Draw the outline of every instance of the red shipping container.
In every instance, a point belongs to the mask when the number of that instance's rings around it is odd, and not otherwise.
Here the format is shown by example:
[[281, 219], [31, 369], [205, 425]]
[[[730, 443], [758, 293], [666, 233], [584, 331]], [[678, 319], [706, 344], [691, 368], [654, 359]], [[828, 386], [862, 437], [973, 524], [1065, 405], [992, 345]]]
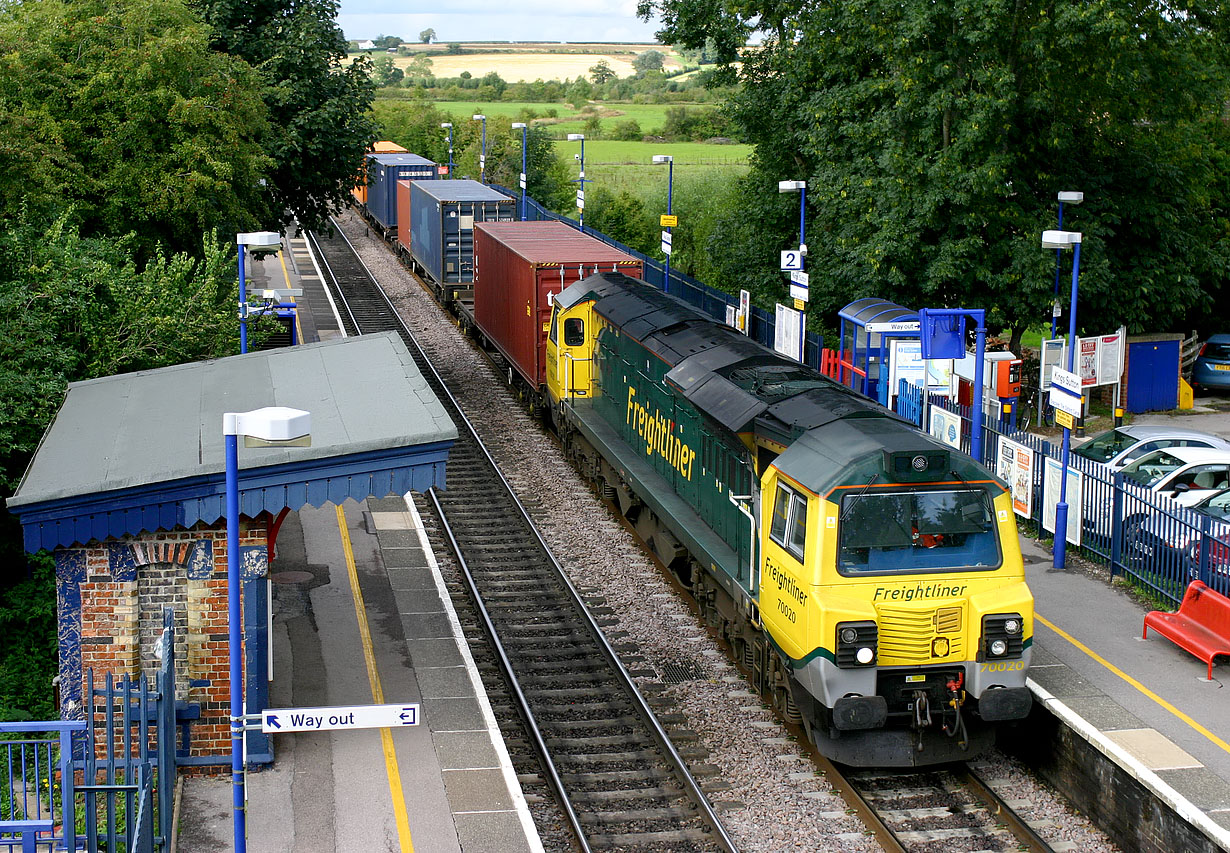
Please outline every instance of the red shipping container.
[[597, 272], [616, 271], [640, 278], [644, 270], [641, 261], [555, 220], [527, 222], [482, 222], [474, 225], [474, 319], [480, 330], [535, 390], [545, 388], [546, 343], [552, 307], [551, 297], [574, 282]]
[[396, 229], [397, 242], [404, 251], [407, 257], [411, 256], [411, 248], [410, 225], [411, 220], [410, 207], [410, 192], [411, 180], [398, 180], [396, 190], [396, 209], [398, 225]]

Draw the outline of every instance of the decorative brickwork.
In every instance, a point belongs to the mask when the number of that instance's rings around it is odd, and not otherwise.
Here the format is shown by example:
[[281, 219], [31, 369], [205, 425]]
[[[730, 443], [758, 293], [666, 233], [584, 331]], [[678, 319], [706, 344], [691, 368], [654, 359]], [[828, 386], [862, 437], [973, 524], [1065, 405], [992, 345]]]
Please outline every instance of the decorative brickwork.
[[[86, 675], [92, 668], [97, 686], [109, 671], [117, 680], [143, 672], [152, 677], [157, 669], [157, 641], [161, 634], [163, 608], [170, 606], [174, 610], [178, 636], [176, 700], [200, 707], [200, 719], [191, 724], [190, 755], [225, 755], [230, 751], [226, 530], [224, 522], [213, 528], [200, 525], [191, 530], [160, 531], [131, 539], [115, 540], [56, 551], [61, 653], [62, 715], [67, 718], [81, 718]], [[241, 573], [247, 587], [267, 575], [267, 526], [264, 517], [254, 521], [245, 519], [240, 531]], [[265, 636], [254, 640], [254, 653], [265, 654]]]

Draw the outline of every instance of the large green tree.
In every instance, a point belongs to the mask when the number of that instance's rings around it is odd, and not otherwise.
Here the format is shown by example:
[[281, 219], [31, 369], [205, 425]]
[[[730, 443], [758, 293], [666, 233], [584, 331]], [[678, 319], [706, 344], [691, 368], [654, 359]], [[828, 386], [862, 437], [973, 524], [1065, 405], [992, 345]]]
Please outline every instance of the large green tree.
[[[1229, 92], [1225, 9], [1218, 3], [1099, 0], [1078, 4], [1009, 0], [830, 0], [820, 3], [754, 1], [736, 6], [700, 0], [642, 0], [641, 13], [661, 12], [664, 40], [712, 50], [728, 64], [739, 58], [743, 86], [730, 105], [745, 137], [756, 145], [748, 205], [768, 228], [763, 240], [715, 242], [711, 249], [731, 256], [717, 267], [772, 269], [779, 250], [797, 240], [797, 196], [774, 198], [776, 180], [807, 179], [812, 309], [826, 315], [853, 297], [877, 295], [914, 306], [991, 307], [993, 322], [1016, 331], [1049, 317], [1055, 256], [1040, 249], [1040, 232], [1054, 224], [1057, 191], [1083, 190], [1086, 204], [1068, 211], [1066, 226], [1084, 233], [1079, 324], [1097, 332], [1125, 322], [1133, 331], [1170, 328], [1222, 298], [1230, 269], [1230, 148], [1224, 116]], [[766, 38], [761, 49], [741, 50], [755, 27]]]
[[181, 3], [170, 0], [156, 4], [94, 0], [41, 0], [0, 6], [0, 215], [14, 213], [23, 204], [51, 218], [72, 203], [84, 234], [135, 234], [138, 250], [147, 254], [159, 242], [172, 249], [199, 248], [201, 232], [209, 229], [242, 230], [256, 224], [268, 210], [259, 184], [271, 163], [259, 145], [267, 127], [257, 79], [246, 63], [210, 50], [208, 29]]
[[319, 227], [342, 205], [358, 177], [364, 153], [376, 139], [376, 126], [369, 112], [373, 97], [370, 62], [363, 56], [347, 64], [347, 43], [335, 19], [338, 6], [337, 0], [196, 0], [196, 6], [214, 31], [216, 49], [240, 57], [255, 67], [265, 83], [263, 95], [273, 121], [264, 146], [276, 163], [267, 182], [274, 210], [291, 212], [305, 227]]

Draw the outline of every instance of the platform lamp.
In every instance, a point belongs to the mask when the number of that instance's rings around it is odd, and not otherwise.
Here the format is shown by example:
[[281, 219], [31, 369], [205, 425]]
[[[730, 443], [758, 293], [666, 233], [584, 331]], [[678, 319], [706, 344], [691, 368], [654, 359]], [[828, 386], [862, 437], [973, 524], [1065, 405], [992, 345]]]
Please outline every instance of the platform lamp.
[[481, 145], [479, 165], [480, 165], [480, 183], [485, 183], [485, 163], [486, 141], [486, 116], [483, 114], [473, 114], [472, 119], [476, 121], [481, 121], [482, 129]]
[[240, 329], [240, 354], [247, 353], [247, 321], [248, 311], [245, 272], [245, 266], [247, 247], [271, 248], [281, 246], [281, 236], [276, 232], [251, 232], [237, 234], [238, 258], [239, 311]]
[[234, 846], [235, 853], [246, 853], [246, 828], [243, 747], [246, 718], [243, 697], [243, 665], [239, 539], [238, 437], [245, 437], [245, 447], [310, 446], [311, 417], [309, 412], [285, 407], [267, 407], [241, 413], [223, 414], [222, 430], [225, 440], [225, 489], [227, 545], [228, 649], [230, 680], [230, 716]]
[[[670, 262], [672, 247], [671, 238], [672, 226], [667, 224], [663, 233], [662, 243], [661, 247], [665, 255], [663, 289], [665, 293], [670, 294]], [[668, 184], [667, 217], [671, 217], [672, 213], [673, 179], [673, 155], [653, 155], [652, 160], [653, 164], [659, 165], [664, 163], [668, 165]]]
[[521, 193], [521, 221], [526, 221], [527, 217], [527, 203], [526, 199], [527, 185], [527, 123], [521, 122], [515, 122], [510, 126], [514, 129], [522, 129], [522, 166], [519, 178]]
[[[1066, 369], [1070, 373], [1074, 372], [1075, 356], [1076, 314], [1078, 295], [1080, 253], [1082, 233], [1058, 230], [1052, 231], [1043, 231], [1042, 242], [1043, 249], [1054, 249], [1060, 252], [1069, 248], [1074, 250], [1071, 284], [1068, 355]], [[1068, 510], [1066, 499], [1066, 488], [1070, 457], [1071, 428], [1064, 426], [1061, 458], [1060, 493], [1055, 516], [1055, 543], [1053, 551], [1053, 568], [1059, 570], [1066, 569], [1066, 541]]]
[[453, 124], [450, 122], [442, 122], [440, 127], [447, 130], [448, 162], [449, 176], [452, 177], [454, 168], [453, 153], [454, 155], [453, 142]]
[[571, 133], [566, 135], [569, 142], [580, 141], [580, 151], [579, 155], [574, 155], [580, 164], [580, 172], [578, 181], [577, 200], [577, 205], [579, 213], [579, 219], [578, 223], [583, 231], [584, 207], [584, 184], [586, 183], [585, 172], [584, 144], [585, 138], [584, 134], [578, 133]]
[[[1056, 249], [1056, 264], [1054, 286], [1054, 296], [1051, 321], [1051, 339], [1055, 339], [1057, 328], [1058, 307], [1059, 299], [1059, 290], [1061, 274], [1061, 263], [1062, 249]], [[1058, 222], [1057, 227], [1061, 232], [1063, 228], [1063, 215], [1065, 203], [1073, 205], [1080, 205], [1084, 200], [1083, 192], [1060, 191], [1058, 195]]]

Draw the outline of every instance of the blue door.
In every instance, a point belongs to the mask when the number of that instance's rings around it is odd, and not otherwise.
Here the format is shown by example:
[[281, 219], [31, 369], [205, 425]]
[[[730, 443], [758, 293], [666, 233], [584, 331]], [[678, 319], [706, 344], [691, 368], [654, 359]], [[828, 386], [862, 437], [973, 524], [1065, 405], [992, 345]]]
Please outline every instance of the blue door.
[[1137, 342], [1128, 344], [1128, 368], [1127, 411], [1133, 413], [1175, 409], [1178, 404], [1178, 387], [1180, 352], [1180, 340], [1171, 341]]

